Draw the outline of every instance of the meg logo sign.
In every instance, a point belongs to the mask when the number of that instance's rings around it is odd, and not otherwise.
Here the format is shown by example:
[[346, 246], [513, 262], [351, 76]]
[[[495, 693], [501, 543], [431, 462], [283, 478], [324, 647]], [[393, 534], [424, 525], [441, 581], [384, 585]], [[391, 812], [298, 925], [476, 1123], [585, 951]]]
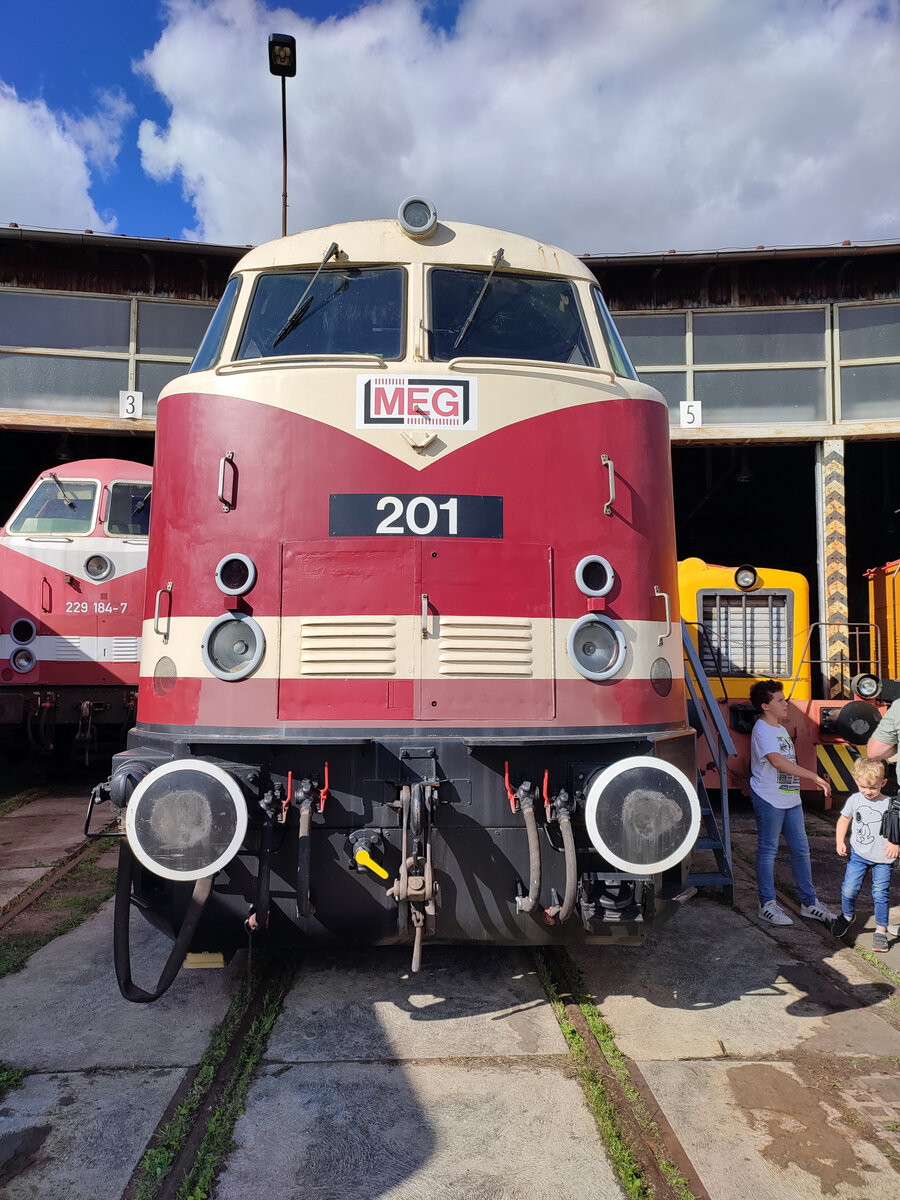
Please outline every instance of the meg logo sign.
[[357, 375], [357, 428], [381, 426], [476, 429], [476, 380], [472, 378], [451, 378], [398, 376], [394, 377]]

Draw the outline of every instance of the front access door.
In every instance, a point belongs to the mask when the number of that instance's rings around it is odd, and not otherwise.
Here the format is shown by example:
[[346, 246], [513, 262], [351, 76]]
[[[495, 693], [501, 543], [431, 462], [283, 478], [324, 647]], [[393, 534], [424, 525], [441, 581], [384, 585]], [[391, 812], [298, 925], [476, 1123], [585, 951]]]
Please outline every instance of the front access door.
[[467, 721], [549, 720], [554, 710], [551, 584], [551, 557], [548, 547], [491, 542], [440, 539], [379, 543], [367, 538], [315, 544], [285, 543], [283, 553], [281, 661], [278, 716], [284, 720], [380, 721], [384, 720]]

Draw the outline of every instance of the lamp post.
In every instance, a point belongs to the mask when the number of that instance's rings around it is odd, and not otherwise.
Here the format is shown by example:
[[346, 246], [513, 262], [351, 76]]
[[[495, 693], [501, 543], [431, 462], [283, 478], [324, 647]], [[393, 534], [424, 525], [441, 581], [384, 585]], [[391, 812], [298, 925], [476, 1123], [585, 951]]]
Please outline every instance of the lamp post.
[[292, 35], [270, 34], [268, 41], [269, 68], [272, 74], [281, 77], [283, 149], [282, 233], [286, 237], [287, 229], [287, 134], [286, 111], [286, 91], [285, 78], [296, 76], [296, 40]]

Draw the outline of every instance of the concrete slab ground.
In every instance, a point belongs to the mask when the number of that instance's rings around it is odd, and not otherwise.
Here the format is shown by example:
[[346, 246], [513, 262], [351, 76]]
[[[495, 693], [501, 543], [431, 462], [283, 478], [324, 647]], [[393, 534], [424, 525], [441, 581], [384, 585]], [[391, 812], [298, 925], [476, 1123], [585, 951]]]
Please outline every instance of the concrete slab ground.
[[88, 795], [60, 790], [54, 794], [41, 797], [5, 815], [0, 823], [0, 907], [4, 906], [55, 864], [74, 852], [84, 843], [83, 825]]
[[[314, 1194], [322, 1200], [550, 1200], [621, 1197], [621, 1190], [606, 1157], [566, 1052], [566, 1044], [526, 952], [428, 947], [421, 975], [410, 976], [408, 948], [308, 958], [270, 1038], [266, 1058], [235, 1131], [237, 1145], [216, 1188], [216, 1200], [242, 1200], [258, 1191], [289, 1195]], [[290, 1131], [284, 1138], [272, 1137], [272, 1130]]]
[[0, 1107], [0, 1195], [6, 1200], [103, 1200], [121, 1195], [131, 1173], [184, 1071], [164, 1069], [91, 1073], [53, 1072], [28, 1075], [22, 1088], [9, 1094]]
[[560, 1200], [606, 1200], [623, 1196], [601, 1151], [593, 1121], [583, 1102], [579, 1084], [558, 1068], [523, 1059], [495, 1066], [482, 1060], [402, 1064], [304, 1063], [284, 1067], [268, 1063], [252, 1088], [235, 1133], [238, 1145], [216, 1187], [216, 1200], [242, 1200], [258, 1194], [293, 1196], [315, 1195], [316, 1200]]
[[283, 1015], [269, 1040], [268, 1058], [294, 1062], [511, 1056], [565, 1055], [567, 1049], [556, 1020], [535, 975], [533, 962], [523, 949], [427, 947], [421, 975], [409, 974], [410, 950], [404, 947], [306, 957], [301, 979], [286, 1000]]
[[[714, 1200], [809, 1198], [830, 1194], [854, 1200], [881, 1200], [900, 1195], [900, 994], [889, 973], [896, 947], [871, 967], [820, 923], [803, 920], [790, 897], [791, 882], [784, 850], [775, 863], [781, 902], [795, 924], [778, 929], [760, 922], [752, 858], [756, 840], [752, 816], [737, 807], [732, 825], [736, 872], [734, 909], [700, 896], [689, 902], [668, 924], [654, 931], [643, 947], [576, 951], [574, 955], [589, 991], [615, 1034], [617, 1045], [632, 1059]], [[833, 820], [808, 813], [813, 873], [820, 899], [830, 905], [840, 893], [843, 865], [834, 851]], [[871, 914], [871, 894], [860, 897], [860, 912]]]

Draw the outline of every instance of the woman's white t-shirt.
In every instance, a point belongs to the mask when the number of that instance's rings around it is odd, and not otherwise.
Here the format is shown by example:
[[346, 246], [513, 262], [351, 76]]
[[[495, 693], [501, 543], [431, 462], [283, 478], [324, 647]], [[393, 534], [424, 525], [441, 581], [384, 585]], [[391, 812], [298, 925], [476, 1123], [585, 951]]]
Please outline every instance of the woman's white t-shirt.
[[777, 808], [785, 809], [794, 807], [801, 803], [799, 787], [799, 777], [779, 771], [769, 762], [766, 756], [771, 753], [777, 753], [796, 763], [796, 755], [793, 742], [787, 730], [781, 725], [771, 725], [760, 717], [753, 726], [751, 738], [751, 786], [756, 795]]

